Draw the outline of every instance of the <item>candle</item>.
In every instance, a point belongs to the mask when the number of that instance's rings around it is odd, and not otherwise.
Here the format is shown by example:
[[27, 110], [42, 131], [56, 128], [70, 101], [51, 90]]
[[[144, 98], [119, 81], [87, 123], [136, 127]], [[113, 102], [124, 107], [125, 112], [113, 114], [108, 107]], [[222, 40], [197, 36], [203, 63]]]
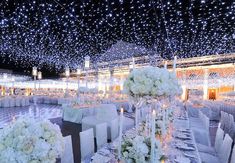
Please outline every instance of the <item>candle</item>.
[[137, 132], [138, 130], [137, 131], [138, 128], [138, 109], [136, 105], [135, 110], [135, 126]]
[[133, 70], [135, 67], [135, 60], [133, 56], [132, 58], [132, 62]]
[[120, 117], [120, 121], [119, 134], [119, 143], [118, 156], [119, 160], [121, 157], [121, 147], [122, 135], [123, 121], [123, 108], [121, 108]]
[[173, 69], [174, 73], [176, 70], [177, 58], [177, 56], [174, 56]]
[[155, 126], [156, 112], [157, 111], [153, 110], [152, 115], [152, 121], [151, 125], [152, 129], [151, 134], [151, 163], [154, 163], [155, 161], [154, 151], [155, 147]]
[[167, 61], [165, 61], [164, 65], [164, 69], [167, 69]]
[[162, 131], [162, 135], [165, 136], [166, 132], [166, 115], [165, 108], [163, 108], [163, 122]]

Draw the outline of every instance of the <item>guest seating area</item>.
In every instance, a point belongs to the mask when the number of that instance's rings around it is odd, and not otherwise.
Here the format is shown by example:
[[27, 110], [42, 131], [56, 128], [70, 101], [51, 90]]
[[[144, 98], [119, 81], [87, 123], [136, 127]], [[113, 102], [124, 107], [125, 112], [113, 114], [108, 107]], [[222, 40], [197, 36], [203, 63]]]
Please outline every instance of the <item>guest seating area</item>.
[[[96, 114], [91, 116], [84, 117], [82, 120], [82, 129], [83, 131], [89, 129], [89, 128], [93, 128], [95, 132], [96, 126], [98, 124], [103, 123], [107, 123], [107, 134], [108, 139], [111, 139], [112, 137], [112, 131], [115, 132], [112, 128], [112, 127], [115, 128], [115, 125], [118, 125], [119, 117], [118, 115], [116, 106], [113, 104], [100, 104], [96, 110], [95, 109]], [[134, 122], [132, 119], [125, 117], [124, 118], [124, 124], [123, 129], [126, 130], [131, 128], [134, 126]], [[114, 122], [116, 119], [117, 123]], [[118, 129], [118, 126], [117, 127]]]
[[21, 96], [17, 97], [19, 96], [13, 97], [15, 96], [9, 97], [11, 96], [7, 97], [0, 98], [0, 108], [3, 108], [16, 107], [29, 106], [30, 105], [29, 101], [29, 97], [24, 96], [26, 97]]
[[[235, 153], [235, 147], [234, 143], [235, 137], [235, 129], [234, 114], [235, 116], [234, 106], [230, 106], [223, 103], [220, 103], [208, 101], [204, 101], [203, 104], [207, 107], [197, 108], [193, 107], [193, 104], [191, 103], [186, 104], [188, 110], [190, 115], [190, 124], [193, 129], [194, 136], [196, 140], [197, 144], [198, 151], [199, 151], [202, 162], [209, 163], [234, 163]], [[218, 122], [218, 125], [215, 137], [214, 145], [211, 145], [212, 140], [210, 134], [210, 123], [215, 123]], [[217, 118], [215, 118], [211, 115], [216, 113]], [[219, 121], [216, 120], [219, 119]]]

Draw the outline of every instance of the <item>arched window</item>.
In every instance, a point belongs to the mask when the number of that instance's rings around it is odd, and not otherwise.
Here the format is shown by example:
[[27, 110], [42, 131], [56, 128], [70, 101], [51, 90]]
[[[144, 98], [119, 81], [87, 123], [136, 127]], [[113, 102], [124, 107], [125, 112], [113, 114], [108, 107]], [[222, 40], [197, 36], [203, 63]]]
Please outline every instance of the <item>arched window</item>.
[[219, 74], [216, 72], [211, 72], [209, 75], [210, 78], [215, 78], [219, 77]]
[[198, 76], [197, 75], [193, 73], [189, 75], [189, 79], [194, 79]]

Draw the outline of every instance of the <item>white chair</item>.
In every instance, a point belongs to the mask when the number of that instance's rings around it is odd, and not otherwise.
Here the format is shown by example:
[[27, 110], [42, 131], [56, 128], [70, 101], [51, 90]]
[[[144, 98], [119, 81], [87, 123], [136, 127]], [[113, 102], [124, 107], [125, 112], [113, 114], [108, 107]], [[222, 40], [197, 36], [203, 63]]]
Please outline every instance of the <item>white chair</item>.
[[222, 111], [221, 112], [221, 117], [220, 121], [221, 125], [220, 124], [221, 129], [223, 129], [226, 133], [225, 128], [227, 121], [227, 117], [228, 117], [226, 112]]
[[29, 98], [27, 96], [25, 99], [25, 106], [29, 106], [30, 105]]
[[80, 142], [81, 156], [81, 160], [85, 160], [88, 157], [92, 156], [94, 153], [94, 135], [93, 128], [92, 128], [90, 129], [89, 129], [85, 131], [83, 131], [79, 133], [80, 137]]
[[218, 155], [221, 161], [224, 161], [222, 162], [227, 163], [229, 160], [229, 158], [231, 151], [233, 141], [231, 137], [227, 134], [226, 134], [223, 142], [220, 149], [219, 148]]
[[219, 150], [223, 142], [224, 135], [224, 131], [219, 127], [221, 125], [219, 125], [216, 133], [215, 143], [214, 148], [215, 146], [215, 151], [218, 152], [219, 152]]
[[2, 102], [2, 106], [5, 108], [6, 107], [10, 107], [10, 99], [8, 98], [4, 98]]
[[20, 107], [21, 103], [21, 98], [19, 97], [18, 96], [15, 100], [15, 105], [16, 107]]
[[116, 106], [113, 104], [101, 104], [97, 110], [97, 114], [96, 115], [97, 119], [108, 120], [116, 118], [118, 115]]
[[61, 163], [74, 163], [73, 151], [72, 142], [71, 135], [64, 137], [64, 141], [65, 145], [64, 151], [61, 157]]
[[200, 111], [199, 112], [199, 116], [198, 120], [191, 121], [191, 124], [190, 122], [193, 132], [196, 142], [197, 143], [202, 144], [207, 146], [211, 146], [209, 134], [209, 118]]
[[[101, 104], [96, 110], [95, 108], [96, 115], [84, 117], [82, 120], [82, 131], [86, 130], [90, 128], [93, 128], [95, 131], [95, 126], [98, 124], [103, 123], [107, 123], [108, 131], [108, 138], [110, 141], [111, 137], [111, 132], [110, 134], [111, 128], [110, 130], [111, 125], [111, 121], [118, 118], [119, 117], [117, 111], [116, 106], [112, 104]], [[123, 120], [123, 130], [126, 130], [132, 128], [134, 125], [134, 120], [130, 119], [131, 118], [124, 117]]]
[[97, 149], [100, 149], [103, 145], [107, 143], [107, 123], [103, 123], [96, 125], [96, 141]]
[[235, 163], [235, 145], [234, 145], [231, 158], [231, 162], [229, 163]]
[[119, 133], [119, 127], [118, 118], [111, 121], [111, 140], [112, 142], [118, 137]]
[[208, 154], [204, 153], [200, 153], [200, 155], [202, 162], [209, 163], [219, 163], [223, 162], [224, 163], [228, 163], [233, 141], [231, 137], [227, 134], [226, 134], [222, 144], [219, 149], [219, 153], [218, 151], [217, 156], [215, 156]]
[[[216, 155], [216, 151], [217, 153], [223, 142], [224, 135], [224, 131], [219, 127], [218, 126], [215, 139], [215, 143], [214, 147], [215, 148], [211, 147], [201, 144], [198, 143], [197, 146], [199, 152], [207, 153], [209, 154]], [[220, 127], [220, 124], [219, 125]]]
[[235, 135], [235, 126], [234, 119], [233, 115], [229, 114], [229, 120], [227, 125], [229, 126], [228, 129], [228, 134], [231, 135], [229, 136], [233, 138]]
[[25, 98], [22, 98], [21, 101], [21, 106], [26, 106], [26, 102]]
[[13, 98], [8, 99], [10, 100], [9, 103], [10, 107], [15, 107], [15, 99]]

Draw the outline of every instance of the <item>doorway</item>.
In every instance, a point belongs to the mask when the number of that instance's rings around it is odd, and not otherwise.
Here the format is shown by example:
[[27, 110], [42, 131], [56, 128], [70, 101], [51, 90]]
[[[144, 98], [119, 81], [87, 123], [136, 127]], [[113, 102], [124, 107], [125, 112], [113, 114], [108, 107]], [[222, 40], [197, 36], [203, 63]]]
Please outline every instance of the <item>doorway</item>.
[[208, 92], [209, 96], [209, 100], [216, 100], [216, 98], [217, 90], [215, 89], [209, 89]]

